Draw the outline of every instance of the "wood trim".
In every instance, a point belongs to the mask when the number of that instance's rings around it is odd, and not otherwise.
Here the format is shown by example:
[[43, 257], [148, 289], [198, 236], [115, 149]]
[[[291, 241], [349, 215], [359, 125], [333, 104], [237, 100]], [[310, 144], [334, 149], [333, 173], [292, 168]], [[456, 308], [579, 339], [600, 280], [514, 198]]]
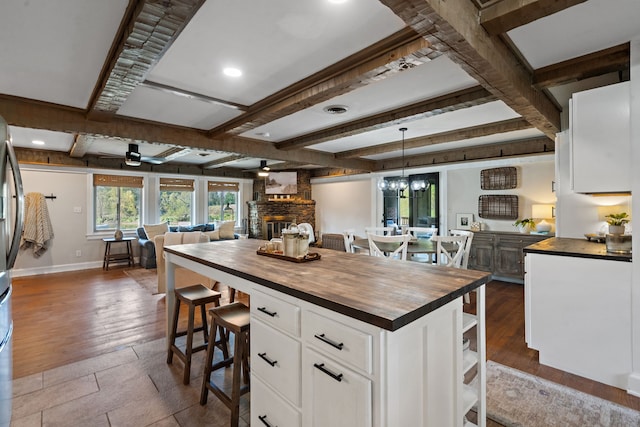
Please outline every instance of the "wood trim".
[[[457, 141], [491, 135], [498, 133], [522, 130], [533, 128], [526, 120], [518, 118], [498, 122], [480, 125], [447, 132], [443, 132], [426, 136], [409, 139], [404, 141], [404, 145], [405, 149], [417, 148], [427, 146], [435, 145], [448, 142]], [[397, 151], [402, 149], [402, 140], [389, 143], [335, 153], [336, 158], [342, 158], [361, 157], [382, 154], [388, 152]]]
[[274, 144], [279, 150], [292, 150], [342, 137], [354, 135], [377, 129], [424, 118], [428, 116], [479, 105], [496, 100], [495, 96], [479, 86], [475, 86], [470, 88], [419, 102], [390, 111], [356, 120], [287, 140]]
[[[428, 153], [404, 157], [404, 168], [410, 168], [455, 163], [478, 160], [501, 159], [499, 158], [529, 156], [539, 154], [549, 154], [555, 152], [555, 142], [543, 135], [542, 137], [511, 141], [506, 143], [494, 144], [451, 150]], [[376, 171], [391, 170], [397, 170], [403, 167], [402, 158], [396, 158], [377, 161]]]
[[[82, 110], [6, 96], [0, 96], [0, 114], [10, 125], [38, 129], [43, 129], [61, 132], [86, 134], [95, 137], [120, 138], [137, 141], [152, 141], [156, 143], [182, 146], [186, 140], [191, 148], [240, 154], [249, 157], [263, 158], [332, 167], [355, 169], [370, 171], [374, 168], [375, 162], [363, 159], [336, 159], [333, 154], [314, 150], [299, 150], [292, 152], [279, 150], [271, 143], [259, 140], [237, 137], [231, 137], [214, 139], [199, 130], [115, 116], [108, 122], [87, 119]], [[185, 168], [185, 165], [167, 166], [167, 170]], [[232, 176], [243, 176], [243, 172], [237, 170]], [[70, 158], [66, 153], [58, 152], [59, 156]], [[197, 174], [202, 174], [203, 168], [193, 166], [198, 170]], [[120, 162], [115, 162], [114, 167], [118, 170]], [[84, 165], [84, 160], [77, 159], [80, 165]], [[108, 164], [108, 162], [98, 161], [98, 164]], [[69, 161], [63, 164], [69, 165]]]
[[434, 49], [446, 54], [484, 87], [550, 138], [555, 138], [555, 134], [560, 130], [560, 111], [545, 94], [531, 86], [532, 77], [522, 64], [499, 38], [492, 37], [479, 25], [478, 12], [474, 5], [468, 0], [380, 0], [409, 25], [431, 42]]
[[494, 3], [484, 8], [480, 12], [480, 23], [490, 35], [496, 35], [507, 32], [512, 29], [519, 27], [539, 19], [553, 14], [578, 4], [585, 2], [587, 0], [504, 0]]
[[535, 87], [542, 88], [547, 88], [581, 80], [601, 75], [612, 72], [628, 71], [630, 66], [630, 43], [624, 43], [613, 47], [540, 68], [534, 71], [533, 78], [533, 83]]
[[210, 136], [218, 136], [224, 133], [239, 134], [282, 117], [298, 112], [322, 102], [393, 75], [401, 70], [406, 57], [411, 57], [412, 62], [426, 62], [440, 55], [431, 49], [429, 42], [417, 35], [413, 29], [407, 27], [381, 41], [286, 88], [254, 104], [240, 117], [233, 119], [210, 131]]
[[108, 65], [104, 68], [89, 105], [89, 116], [95, 118], [100, 117], [104, 119], [115, 114], [139, 83], [143, 82], [147, 74], [162, 57], [201, 6], [205, 0], [183, 0], [168, 2], [160, 2], [156, 0], [144, 0], [139, 2], [131, 2], [126, 14], [119, 33], [107, 59]]

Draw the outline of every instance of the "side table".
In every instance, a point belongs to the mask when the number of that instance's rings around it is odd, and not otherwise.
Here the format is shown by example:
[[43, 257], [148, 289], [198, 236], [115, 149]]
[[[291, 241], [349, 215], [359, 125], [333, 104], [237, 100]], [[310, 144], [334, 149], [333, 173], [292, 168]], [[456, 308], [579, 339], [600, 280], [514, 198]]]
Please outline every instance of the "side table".
[[[131, 242], [137, 238], [135, 237], [125, 237], [121, 239], [109, 238], [105, 238], [101, 239], [106, 243], [104, 258], [103, 263], [103, 269], [108, 271], [110, 262], [114, 262], [119, 263], [127, 262], [129, 266], [134, 266], [132, 246]], [[122, 242], [126, 243], [126, 253], [121, 253], [111, 254], [111, 244], [116, 243], [122, 243]]]

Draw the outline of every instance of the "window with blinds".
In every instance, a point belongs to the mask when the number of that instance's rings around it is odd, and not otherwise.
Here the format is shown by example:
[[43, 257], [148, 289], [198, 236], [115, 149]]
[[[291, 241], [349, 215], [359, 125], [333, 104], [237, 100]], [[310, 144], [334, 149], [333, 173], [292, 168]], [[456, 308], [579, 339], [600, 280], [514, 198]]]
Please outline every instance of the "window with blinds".
[[208, 181], [208, 222], [233, 220], [237, 222], [237, 218], [238, 208], [237, 203], [239, 191], [239, 184], [232, 182], [226, 182]]
[[141, 225], [141, 215], [143, 178], [136, 176], [93, 174], [94, 199], [94, 232], [122, 230], [134, 230]]
[[160, 178], [159, 183], [160, 196], [159, 201], [160, 222], [167, 222], [171, 225], [175, 226], [186, 225], [192, 225], [193, 212], [194, 186], [194, 179], [170, 178]]

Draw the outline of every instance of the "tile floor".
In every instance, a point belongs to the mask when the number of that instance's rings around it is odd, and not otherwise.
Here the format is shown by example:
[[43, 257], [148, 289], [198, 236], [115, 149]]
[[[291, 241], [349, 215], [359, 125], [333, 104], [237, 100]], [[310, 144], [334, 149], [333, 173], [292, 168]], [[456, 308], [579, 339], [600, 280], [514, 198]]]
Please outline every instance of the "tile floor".
[[[180, 426], [208, 426], [221, 427], [229, 425], [230, 411], [211, 392], [206, 406], [200, 406], [199, 401], [205, 351], [193, 355], [190, 386], [182, 385], [183, 363], [175, 357], [172, 365], [166, 364], [166, 346], [165, 338], [139, 345], [18, 379], [13, 381], [13, 392], [12, 427], [53, 426], [136, 426], [155, 426], [159, 427]], [[250, 393], [241, 397], [240, 427], [247, 427], [250, 422]], [[232, 368], [217, 371], [212, 375], [217, 383], [229, 384]], [[216, 358], [221, 358], [220, 352], [216, 350]]]

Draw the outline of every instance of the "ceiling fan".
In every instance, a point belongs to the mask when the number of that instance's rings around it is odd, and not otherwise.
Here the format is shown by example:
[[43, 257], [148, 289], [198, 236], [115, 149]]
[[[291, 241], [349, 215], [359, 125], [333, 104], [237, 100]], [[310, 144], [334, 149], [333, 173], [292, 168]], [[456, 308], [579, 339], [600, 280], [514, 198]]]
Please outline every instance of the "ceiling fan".
[[[173, 147], [153, 157], [147, 156], [143, 156], [140, 154], [138, 144], [132, 143], [128, 143], [128, 151], [125, 152], [125, 164], [134, 167], [140, 166], [142, 162], [157, 165], [162, 164], [179, 157], [183, 156], [191, 152], [193, 150], [180, 147]], [[103, 155], [100, 157], [115, 157], [117, 158], [121, 156], [107, 155]]]
[[271, 168], [267, 165], [267, 160], [260, 160], [260, 164], [259, 168], [246, 169], [244, 172], [257, 172], [259, 177], [265, 177], [269, 175], [269, 172]]

